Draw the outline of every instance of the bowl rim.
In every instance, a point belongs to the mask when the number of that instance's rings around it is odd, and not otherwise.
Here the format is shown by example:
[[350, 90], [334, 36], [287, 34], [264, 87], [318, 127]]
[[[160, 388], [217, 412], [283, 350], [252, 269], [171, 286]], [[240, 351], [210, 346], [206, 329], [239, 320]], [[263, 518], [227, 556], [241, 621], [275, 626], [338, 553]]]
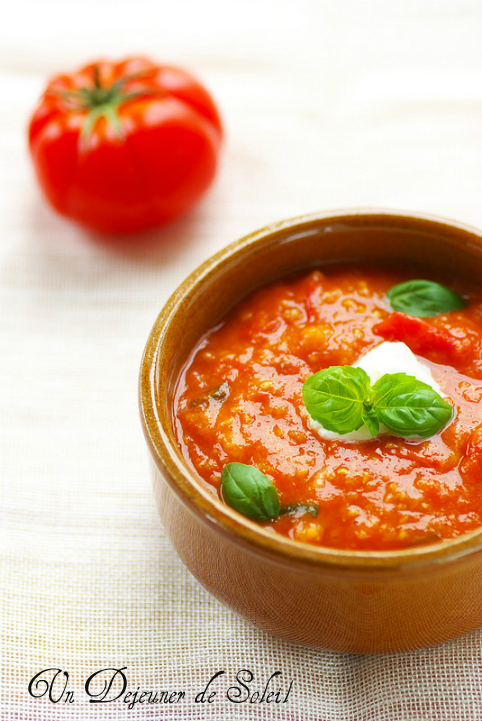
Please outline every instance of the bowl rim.
[[482, 551], [482, 526], [459, 537], [404, 549], [377, 551], [360, 551], [312, 545], [290, 539], [260, 526], [232, 509], [217, 498], [196, 476], [182, 459], [180, 449], [172, 444], [159, 416], [157, 405], [157, 368], [162, 359], [162, 342], [186, 299], [190, 296], [227, 261], [232, 262], [287, 231], [298, 231], [304, 236], [303, 228], [317, 222], [324, 224], [331, 221], [348, 221], [358, 227], [376, 219], [378, 226], [389, 223], [394, 228], [432, 231], [450, 237], [461, 235], [474, 244], [482, 247], [482, 231], [465, 223], [428, 213], [380, 208], [350, 208], [306, 214], [271, 223], [232, 242], [212, 255], [190, 273], [171, 295], [159, 313], [149, 334], [142, 358], [139, 379], [139, 404], [142, 427], [152, 459], [172, 489], [188, 509], [209, 526], [250, 551], [267, 556], [279, 563], [337, 570], [395, 572], [442, 563], [447, 564], [467, 555]]

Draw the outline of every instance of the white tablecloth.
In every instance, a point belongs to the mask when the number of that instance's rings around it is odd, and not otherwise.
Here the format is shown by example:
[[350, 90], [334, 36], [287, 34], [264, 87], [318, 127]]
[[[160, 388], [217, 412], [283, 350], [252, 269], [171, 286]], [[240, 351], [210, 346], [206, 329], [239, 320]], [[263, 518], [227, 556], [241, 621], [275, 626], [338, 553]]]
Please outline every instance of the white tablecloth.
[[[161, 719], [336, 721], [482, 719], [481, 631], [439, 647], [400, 655], [355, 657], [309, 650], [273, 639], [231, 614], [198, 585], [174, 553], [158, 520], [152, 496], [146, 452], [137, 411], [137, 375], [143, 347], [152, 324], [163, 303], [187, 273], [223, 245], [271, 221], [317, 210], [370, 206], [429, 211], [482, 227], [482, 7], [478, 0], [299, 0], [296, 4], [277, 0], [149, 2], [145, 0], [85, 0], [82, 4], [58, 0], [21, 0], [6, 4], [0, 26], [0, 331], [1, 617], [2, 635], [0, 714], [2, 721]], [[225, 118], [226, 138], [220, 171], [212, 190], [194, 211], [168, 227], [149, 233], [140, 245], [115, 249], [51, 212], [39, 195], [26, 148], [26, 124], [47, 76], [102, 56], [117, 58], [136, 52], [192, 69], [212, 91]], [[108, 668], [125, 668], [127, 691], [185, 691], [178, 704], [90, 703], [84, 685], [92, 673]], [[262, 688], [274, 671], [281, 671], [284, 688], [294, 681], [287, 703], [233, 703], [225, 694], [242, 668], [255, 674], [251, 690]], [[51, 697], [33, 698], [28, 691], [31, 678], [48, 668], [59, 670]], [[212, 704], [194, 702], [196, 696], [219, 670]], [[66, 677], [67, 689], [57, 704]]]

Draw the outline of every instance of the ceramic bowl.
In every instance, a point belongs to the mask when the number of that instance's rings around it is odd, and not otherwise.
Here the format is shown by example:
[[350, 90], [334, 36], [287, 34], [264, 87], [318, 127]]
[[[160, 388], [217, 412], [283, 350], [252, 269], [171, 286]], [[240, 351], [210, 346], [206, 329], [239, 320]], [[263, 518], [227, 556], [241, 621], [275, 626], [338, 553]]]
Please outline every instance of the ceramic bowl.
[[476, 280], [482, 279], [482, 232], [451, 221], [420, 214], [371, 210], [357, 210], [315, 214], [275, 223], [229, 245], [193, 272], [171, 297], [154, 324], [143, 357], [140, 378], [140, 402], [142, 422], [152, 461], [155, 496], [162, 522], [178, 554], [197, 579], [220, 601], [260, 629], [292, 642], [335, 651], [361, 653], [392, 652], [432, 645], [462, 635], [482, 625], [482, 529], [453, 540], [396, 551], [358, 552], [311, 546], [269, 533], [217, 500], [200, 482], [184, 460], [175, 438], [172, 408], [173, 390], [184, 362], [200, 337], [246, 294], [260, 286], [297, 269], [340, 260], [382, 261], [386, 263], [413, 261]]

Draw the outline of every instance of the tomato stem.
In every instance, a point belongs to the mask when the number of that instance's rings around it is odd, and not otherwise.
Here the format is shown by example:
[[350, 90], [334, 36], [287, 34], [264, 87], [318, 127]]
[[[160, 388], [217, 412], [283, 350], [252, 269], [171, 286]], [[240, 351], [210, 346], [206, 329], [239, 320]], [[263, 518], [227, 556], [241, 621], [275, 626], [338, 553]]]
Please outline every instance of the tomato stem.
[[75, 90], [63, 90], [57, 92], [68, 105], [70, 110], [88, 114], [81, 135], [81, 142], [83, 149], [87, 146], [89, 138], [97, 122], [101, 117], [105, 117], [111, 124], [117, 136], [122, 138], [122, 128], [117, 111], [120, 105], [144, 94], [148, 91], [142, 89], [124, 93], [123, 88], [126, 83], [145, 75], [145, 71], [130, 74], [121, 78], [109, 86], [104, 86], [101, 81], [100, 74], [100, 67], [97, 63], [93, 69], [93, 86], [84, 86]]
[[129, 93], [123, 92], [122, 88], [126, 83], [141, 77], [145, 74], [145, 71], [130, 74], [123, 77], [118, 80], [110, 86], [104, 86], [101, 81], [100, 76], [100, 69], [99, 65], [95, 65], [93, 71], [93, 86], [84, 86], [75, 90], [62, 90], [57, 93], [66, 101], [70, 101], [75, 106], [71, 109], [82, 111], [90, 110], [107, 104], [116, 105], [129, 100], [145, 93], [146, 91], [140, 90]]

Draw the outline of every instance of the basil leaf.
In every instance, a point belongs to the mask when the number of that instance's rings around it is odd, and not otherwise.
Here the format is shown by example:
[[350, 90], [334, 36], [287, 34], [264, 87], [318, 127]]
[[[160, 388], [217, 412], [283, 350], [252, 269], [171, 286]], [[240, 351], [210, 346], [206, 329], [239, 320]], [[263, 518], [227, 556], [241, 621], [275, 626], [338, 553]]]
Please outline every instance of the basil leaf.
[[325, 429], [342, 434], [356, 430], [362, 426], [364, 421], [364, 402], [370, 392], [370, 380], [367, 374], [363, 369], [350, 366], [333, 366], [322, 370], [312, 376], [304, 383], [302, 391], [304, 403], [308, 412], [312, 418], [322, 424]]
[[415, 436], [421, 438], [426, 438], [435, 434], [443, 428], [451, 419], [453, 412], [452, 406], [448, 403], [430, 386], [404, 373], [396, 373], [383, 375], [372, 387], [372, 403], [380, 420], [393, 435], [405, 437]]
[[391, 288], [387, 293], [392, 309], [410, 315], [418, 317], [429, 317], [463, 308], [467, 305], [462, 297], [444, 285], [434, 282], [420, 279], [402, 283]]
[[209, 391], [204, 395], [194, 399], [191, 402], [191, 407], [194, 407], [198, 405], [207, 403], [211, 400], [221, 401], [226, 399], [229, 395], [229, 385], [227, 380]]
[[365, 405], [363, 415], [363, 421], [367, 427], [373, 438], [378, 434], [380, 424], [378, 415], [376, 409], [366, 402]]
[[221, 490], [224, 501], [231, 507], [250, 519], [257, 521], [271, 521], [276, 519], [280, 512], [280, 502], [277, 490], [268, 477], [253, 466], [235, 462], [227, 464], [222, 471], [221, 480]]

